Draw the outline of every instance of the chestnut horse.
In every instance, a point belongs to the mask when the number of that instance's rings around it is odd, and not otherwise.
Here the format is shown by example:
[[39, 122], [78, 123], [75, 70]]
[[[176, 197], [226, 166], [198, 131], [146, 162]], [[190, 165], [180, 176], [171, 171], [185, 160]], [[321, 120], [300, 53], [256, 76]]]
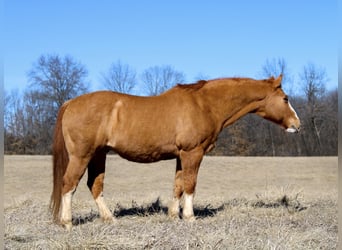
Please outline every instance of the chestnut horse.
[[113, 215], [106, 205], [103, 198], [103, 183], [105, 172], [106, 155], [109, 150], [113, 150], [122, 157], [130, 161], [146, 163], [176, 158], [176, 169], [173, 194], [173, 200], [168, 212], [171, 217], [179, 217], [180, 201], [182, 195], [184, 200], [183, 219], [194, 220], [193, 205], [193, 199], [199, 167], [204, 154], [211, 150], [221, 130], [248, 113], [254, 113], [280, 125], [289, 132], [297, 132], [300, 126], [300, 122], [286, 95], [281, 88], [281, 76], [263, 80], [257, 80], [246, 78], [228, 78], [200, 81], [194, 84], [178, 85], [158, 96], [148, 97], [141, 97], [107, 91], [103, 91], [86, 94], [68, 101], [60, 108], [56, 123], [53, 146], [53, 189], [51, 197], [51, 207], [55, 221], [60, 223], [70, 230], [72, 225], [71, 201], [78, 184], [84, 173], [88, 168], [88, 179], [87, 184], [98, 207], [100, 216], [105, 221], [113, 221]]

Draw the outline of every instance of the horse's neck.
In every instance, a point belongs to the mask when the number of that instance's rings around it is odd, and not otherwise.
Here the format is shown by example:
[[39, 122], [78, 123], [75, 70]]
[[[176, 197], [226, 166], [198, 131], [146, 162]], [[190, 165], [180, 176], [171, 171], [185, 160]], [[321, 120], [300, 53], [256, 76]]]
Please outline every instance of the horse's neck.
[[216, 114], [218, 120], [221, 122], [223, 127], [227, 127], [236, 121], [240, 118], [249, 113], [253, 112], [259, 108], [262, 102], [266, 95], [265, 91], [261, 91], [260, 85], [247, 81], [239, 84], [230, 83], [226, 84], [222, 84], [218, 83], [217, 86], [214, 85], [207, 89], [207, 93], [205, 95], [208, 100], [209, 107], [212, 111], [212, 113]]

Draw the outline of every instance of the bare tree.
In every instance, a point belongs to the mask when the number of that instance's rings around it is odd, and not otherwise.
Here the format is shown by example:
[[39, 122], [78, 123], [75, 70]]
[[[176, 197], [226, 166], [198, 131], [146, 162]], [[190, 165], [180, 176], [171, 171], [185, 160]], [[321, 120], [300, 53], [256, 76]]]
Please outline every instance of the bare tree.
[[308, 63], [305, 67], [304, 65], [303, 71], [300, 75], [300, 80], [301, 78], [303, 90], [306, 97], [309, 105], [313, 107], [316, 105], [318, 99], [322, 97], [324, 95], [326, 88], [325, 90], [325, 85], [328, 80], [327, 75], [325, 69], [321, 68], [317, 66], [312, 63]]
[[277, 58], [267, 59], [265, 63], [262, 67], [262, 71], [261, 73], [262, 77], [268, 78], [274, 76], [272, 77], [276, 77], [282, 74], [282, 86], [286, 93], [290, 95], [294, 95], [293, 83], [292, 85], [293, 79], [290, 73], [287, 63], [284, 58], [281, 57]]
[[25, 120], [24, 115], [23, 104], [19, 94], [18, 90], [13, 90], [10, 92], [5, 91], [4, 100], [4, 149], [5, 153], [23, 153], [23, 149], [22, 140], [24, 137]]
[[148, 92], [148, 95], [157, 95], [163, 92], [172, 87], [178, 83], [181, 83], [185, 81], [185, 77], [184, 73], [175, 70], [172, 66], [168, 65], [164, 65], [166, 66], [157, 66], [151, 67], [145, 70], [142, 75], [142, 80], [145, 85]]
[[26, 90], [23, 101], [24, 103], [25, 124], [24, 137], [24, 145], [30, 147], [33, 153], [45, 154], [50, 152], [50, 147], [52, 139], [53, 128], [58, 111], [61, 105], [66, 101], [78, 95], [82, 94], [88, 90], [84, 80], [87, 75], [87, 71], [83, 65], [77, 62], [70, 56], [61, 57], [57, 55], [44, 55], [39, 58], [37, 62], [29, 72], [28, 77], [31, 84], [30, 89]]
[[306, 106], [305, 110], [304, 123], [305, 129], [308, 134], [307, 141], [311, 138], [310, 145], [312, 145], [312, 150], [317, 152], [314, 154], [321, 154], [322, 147], [321, 136], [321, 130], [324, 124], [326, 113], [325, 105], [323, 103], [323, 98], [326, 90], [325, 85], [328, 80], [326, 70], [311, 63], [308, 63], [303, 69], [303, 71], [300, 75], [302, 85], [306, 100]]
[[107, 89], [123, 93], [131, 93], [136, 84], [136, 71], [129, 66], [130, 65], [124, 64], [119, 60], [111, 65], [107, 73], [102, 75], [103, 77], [103, 86]]
[[41, 55], [37, 62], [29, 72], [28, 76], [32, 88], [40, 92], [40, 98], [44, 98], [50, 102], [54, 108], [52, 112], [56, 113], [60, 106], [67, 100], [84, 93], [89, 90], [85, 82], [85, 78], [88, 74], [85, 66], [77, 62], [71, 56], [66, 56], [63, 58], [57, 55], [46, 55], [48, 56]]
[[324, 113], [322, 117], [324, 119], [323, 122], [320, 134], [322, 145], [322, 155], [337, 155], [338, 153], [338, 88], [330, 91], [324, 96], [323, 102], [324, 108]]

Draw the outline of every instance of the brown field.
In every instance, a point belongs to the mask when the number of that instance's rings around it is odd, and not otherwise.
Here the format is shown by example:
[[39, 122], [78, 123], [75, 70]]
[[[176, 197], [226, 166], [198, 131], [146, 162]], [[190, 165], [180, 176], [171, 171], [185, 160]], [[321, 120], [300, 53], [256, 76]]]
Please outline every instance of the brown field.
[[108, 157], [105, 184], [105, 197], [117, 220], [115, 224], [104, 224], [99, 221], [96, 207], [86, 186], [86, 175], [82, 180], [74, 196], [73, 203], [73, 230], [69, 233], [59, 226], [54, 224], [48, 208], [52, 182], [51, 158], [46, 156], [4, 156], [4, 174], [5, 180], [4, 191], [5, 249], [337, 249], [337, 157], [300, 157], [296, 158], [238, 157], [206, 157], [201, 166], [196, 195], [194, 203], [197, 220], [191, 224], [182, 220], [170, 220], [167, 215], [167, 206], [171, 197], [175, 167], [175, 161], [167, 161], [150, 164], [135, 164], [114, 156]]

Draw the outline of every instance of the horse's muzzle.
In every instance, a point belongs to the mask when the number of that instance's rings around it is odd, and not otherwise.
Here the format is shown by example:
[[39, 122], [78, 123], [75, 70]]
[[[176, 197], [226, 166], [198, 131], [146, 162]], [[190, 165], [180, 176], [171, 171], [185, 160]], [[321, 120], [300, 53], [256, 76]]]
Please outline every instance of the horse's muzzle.
[[287, 131], [285, 132], [294, 133], [298, 133], [300, 129], [300, 127], [297, 128], [297, 127], [293, 125], [285, 130]]

